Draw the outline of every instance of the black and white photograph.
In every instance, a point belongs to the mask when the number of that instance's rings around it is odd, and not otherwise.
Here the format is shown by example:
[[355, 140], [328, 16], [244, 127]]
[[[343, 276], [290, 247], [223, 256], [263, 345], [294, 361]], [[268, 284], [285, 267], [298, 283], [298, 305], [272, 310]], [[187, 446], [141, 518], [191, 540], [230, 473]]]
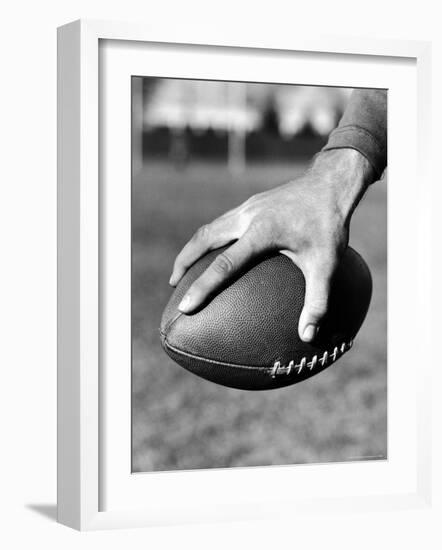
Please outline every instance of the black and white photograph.
[[442, 37], [437, 3], [337, 2], [170, 1], [166, 2], [29, 2], [9, 2], [3, 11], [2, 162], [2, 374], [2, 523], [0, 546], [5, 549], [81, 549], [228, 550], [281, 550], [292, 546], [308, 550], [440, 550], [442, 546], [442, 407], [439, 356], [442, 262], [442, 187], [439, 182], [442, 75]]
[[144, 472], [379, 460], [387, 459], [387, 90], [297, 85], [193, 80], [132, 76], [132, 288], [132, 472]]

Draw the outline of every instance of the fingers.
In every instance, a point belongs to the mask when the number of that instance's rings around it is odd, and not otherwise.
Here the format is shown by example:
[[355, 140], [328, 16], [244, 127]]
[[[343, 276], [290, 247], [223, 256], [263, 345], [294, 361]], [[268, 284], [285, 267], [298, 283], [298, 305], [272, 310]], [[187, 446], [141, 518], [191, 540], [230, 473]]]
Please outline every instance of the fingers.
[[304, 306], [300, 318], [298, 328], [299, 335], [302, 340], [306, 342], [312, 342], [317, 334], [322, 320], [327, 311], [328, 301], [331, 281], [335, 266], [335, 262], [331, 261], [327, 262], [324, 261], [313, 266], [304, 272], [306, 283]]
[[184, 313], [190, 313], [204, 303], [211, 294], [220, 286], [237, 272], [257, 253], [261, 247], [253, 232], [249, 231], [239, 240], [218, 256], [206, 270], [193, 284], [189, 289], [177, 308]]
[[235, 239], [235, 234], [232, 230], [232, 224], [229, 226], [220, 219], [213, 222], [209, 225], [202, 226], [194, 235], [177, 256], [169, 282], [172, 286], [176, 286], [186, 271], [193, 263], [210, 250], [223, 246]]

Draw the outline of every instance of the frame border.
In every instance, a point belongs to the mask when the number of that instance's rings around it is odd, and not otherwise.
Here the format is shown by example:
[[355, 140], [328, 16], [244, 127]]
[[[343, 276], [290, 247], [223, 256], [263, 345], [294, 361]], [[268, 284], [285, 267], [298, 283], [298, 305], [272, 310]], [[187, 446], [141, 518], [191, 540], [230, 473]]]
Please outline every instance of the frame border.
[[[84, 530], [153, 525], [143, 510], [101, 512], [99, 506], [99, 444], [100, 440], [99, 425], [100, 364], [99, 359], [99, 227], [97, 220], [99, 209], [99, 40], [105, 39], [253, 49], [292, 50], [321, 53], [399, 57], [416, 59], [418, 88], [418, 154], [419, 176], [424, 182], [427, 204], [431, 204], [429, 144], [431, 126], [431, 42], [360, 38], [337, 36], [313, 37], [299, 34], [289, 39], [282, 38], [269, 44], [263, 36], [249, 38], [220, 31], [218, 36], [205, 36], [203, 29], [196, 41], [184, 32], [174, 32], [171, 37], [151, 26], [134, 23], [78, 20], [58, 28], [57, 126], [58, 234], [57, 254], [58, 286], [57, 314], [58, 318], [57, 443], [57, 496], [58, 522], [76, 529]], [[428, 368], [418, 380], [418, 489], [415, 494], [403, 496], [391, 495], [382, 499], [388, 507], [405, 508], [428, 505], [431, 500], [431, 480], [430, 391], [431, 385]], [[419, 255], [423, 263], [431, 265], [431, 220], [428, 215], [420, 242], [426, 243]], [[381, 498], [366, 497], [359, 500], [352, 499], [351, 506], [366, 511], [379, 510]], [[431, 305], [426, 295], [421, 297], [431, 319]], [[313, 503], [305, 507], [317, 512], [321, 507]], [[431, 274], [427, 273], [428, 289], [431, 285]], [[342, 509], [348, 509], [348, 503], [342, 502]]]

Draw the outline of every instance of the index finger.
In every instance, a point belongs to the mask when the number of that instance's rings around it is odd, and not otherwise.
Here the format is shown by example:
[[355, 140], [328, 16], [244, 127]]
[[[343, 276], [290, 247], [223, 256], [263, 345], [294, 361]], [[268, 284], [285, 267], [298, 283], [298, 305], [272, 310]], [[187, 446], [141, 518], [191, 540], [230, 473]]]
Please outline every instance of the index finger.
[[253, 233], [249, 231], [241, 238], [226, 250], [219, 255], [198, 279], [194, 282], [185, 295], [177, 308], [184, 313], [189, 313], [193, 311], [201, 305], [224, 283], [236, 273], [254, 256], [262, 249], [262, 244], [255, 238]]
[[222, 217], [209, 224], [201, 226], [198, 230], [183, 248], [176, 258], [174, 264], [173, 270], [169, 282], [172, 286], [176, 286], [189, 267], [195, 263], [198, 259], [209, 251], [225, 245], [234, 240], [235, 236], [232, 231], [233, 227], [231, 222], [229, 227]]

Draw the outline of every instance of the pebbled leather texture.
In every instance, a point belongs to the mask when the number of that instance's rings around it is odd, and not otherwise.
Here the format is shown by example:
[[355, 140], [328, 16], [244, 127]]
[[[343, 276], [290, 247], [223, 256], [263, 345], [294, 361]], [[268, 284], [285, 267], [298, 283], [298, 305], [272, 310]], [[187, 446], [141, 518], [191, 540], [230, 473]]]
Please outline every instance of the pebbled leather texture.
[[294, 384], [318, 373], [334, 363], [351, 345], [365, 318], [371, 298], [372, 282], [368, 266], [357, 252], [348, 247], [341, 260], [333, 281], [330, 295], [328, 313], [314, 342], [310, 344], [305, 343], [298, 337], [298, 321], [304, 303], [305, 281], [301, 271], [287, 256], [276, 253], [262, 257], [250, 265], [223, 288], [200, 310], [190, 315], [181, 314], [177, 307], [188, 288], [224, 248], [210, 252], [191, 267], [176, 287], [163, 313], [160, 330], [163, 348], [174, 361], [191, 372], [210, 381], [230, 387], [249, 390], [266, 390]]

